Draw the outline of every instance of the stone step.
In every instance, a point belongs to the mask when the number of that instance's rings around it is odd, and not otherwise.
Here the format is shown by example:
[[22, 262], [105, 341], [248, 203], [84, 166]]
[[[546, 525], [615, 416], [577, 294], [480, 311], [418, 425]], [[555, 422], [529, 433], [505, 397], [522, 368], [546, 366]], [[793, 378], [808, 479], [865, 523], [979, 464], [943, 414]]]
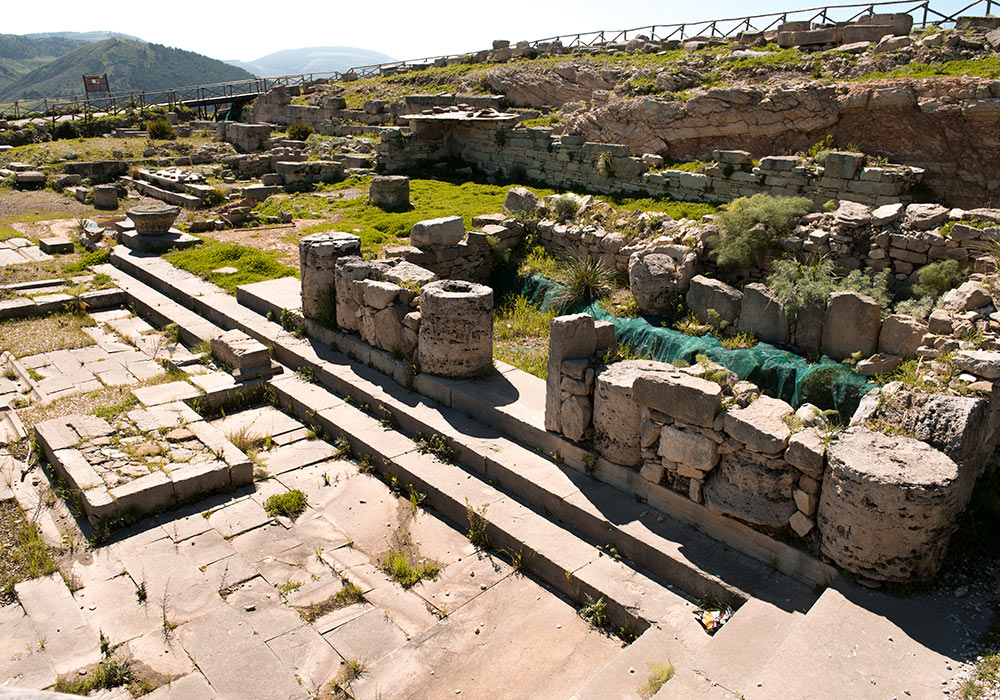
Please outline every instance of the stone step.
[[[690, 669], [684, 668], [677, 671], [673, 677], [653, 696], [653, 700], [742, 700], [741, 697], [713, 683]], [[808, 695], [802, 697], [812, 697]]]
[[948, 689], [941, 679], [950, 676], [954, 660], [943, 653], [961, 647], [962, 626], [945, 621], [947, 601], [895, 597], [863, 590], [839, 581], [837, 587], [828, 588], [777, 649], [769, 661], [744, 692], [744, 700], [769, 700], [775, 698], [791, 698], [872, 700], [890, 698], [947, 698]]
[[[779, 589], [797, 591], [797, 605], [808, 605], [812, 598], [800, 583], [782, 576], [775, 580], [773, 569], [757, 560], [726, 548], [723, 544], [688, 525], [637, 502], [624, 493], [505, 437], [500, 431], [467, 416], [463, 411], [432, 406], [425, 398], [393, 382], [386, 382], [383, 373], [358, 363], [378, 357], [378, 350], [352, 359], [312, 339], [299, 339], [236, 302], [230, 295], [212, 293], [211, 286], [194, 277], [187, 285], [182, 272], [163, 262], [123, 254], [126, 264], [178, 296], [182, 290], [193, 290], [188, 300], [198, 311], [210, 312], [221, 326], [235, 326], [273, 348], [276, 357], [290, 368], [312, 367], [319, 382], [342, 396], [351, 396], [357, 403], [368, 404], [373, 415], [388, 416], [409, 435], [442, 434], [465, 468], [493, 482], [523, 502], [555, 518], [596, 545], [600, 545], [697, 598], [705, 595], [737, 603], [757, 595], [772, 596]], [[462, 384], [418, 374], [424, 383], [453, 388]], [[359, 353], [368, 346], [347, 336], [340, 336], [333, 342], [354, 342]], [[293, 395], [287, 408], [309, 411]], [[483, 383], [476, 381], [465, 391], [483, 391]]]
[[[618, 474], [629, 471], [617, 467], [605, 484], [587, 475], [583, 460], [587, 453], [541, 427], [544, 391], [540, 380], [502, 364], [499, 377], [465, 382], [419, 374], [408, 379], [406, 364], [366, 345], [360, 339], [306, 322], [312, 338], [297, 338], [207, 282], [173, 267], [162, 259], [136, 255], [120, 247], [113, 252], [113, 263], [224, 328], [238, 328], [273, 348], [275, 358], [293, 369], [311, 365], [320, 383], [390, 416], [411, 435], [436, 432], [445, 436], [464, 466], [497, 482], [526, 503], [554, 515], [597, 544], [612, 546], [619, 554], [697, 597], [704, 595], [740, 601], [759, 595], [771, 600], [778, 590], [796, 591], [797, 605], [808, 605], [813, 598], [809, 588], [785, 576], [774, 577], [774, 566], [783, 564], [811, 583], [832, 578], [829, 568], [807, 554], [769, 538], [727, 518], [714, 516], [684, 497], [664, 489], [657, 509], [634, 501]], [[409, 380], [418, 392], [456, 410], [432, 408], [423, 396], [399, 386]], [[735, 540], [755, 556], [733, 551], [712, 536], [720, 533], [729, 545]], [[541, 437], [539, 444], [519, 444], [526, 433]], [[600, 459], [592, 476], [602, 477]], [[568, 454], [576, 457], [577, 469], [572, 468]], [[384, 381], [387, 373], [400, 384]], [[328, 350], [333, 345], [348, 355]], [[550, 454], [550, 460], [531, 449]], [[517, 436], [517, 442], [503, 435]]]
[[657, 623], [664, 631], [663, 641], [677, 652], [703, 643], [704, 634], [693, 614], [694, 604], [636, 570], [606, 555], [587, 542], [456, 465], [421, 452], [416, 442], [351, 404], [333, 397], [329, 391], [290, 375], [283, 375], [270, 382], [281, 404], [334, 439], [347, 438], [354, 455], [403, 486], [424, 493], [428, 504], [448, 519], [471, 530], [481, 526], [490, 547], [520, 561], [524, 568], [580, 604], [604, 599], [609, 620], [614, 626], [639, 631]]
[[746, 602], [686, 666], [689, 670], [739, 697], [757, 682], [757, 678], [776, 651], [804, 616], [801, 612], [782, 608], [762, 600], [754, 599]]
[[648, 629], [634, 642], [622, 650], [617, 656], [594, 675], [569, 700], [641, 700], [649, 696], [644, 693], [654, 670], [685, 664], [712, 639], [705, 635], [700, 646], [679, 648], [672, 644], [668, 633], [654, 625]]

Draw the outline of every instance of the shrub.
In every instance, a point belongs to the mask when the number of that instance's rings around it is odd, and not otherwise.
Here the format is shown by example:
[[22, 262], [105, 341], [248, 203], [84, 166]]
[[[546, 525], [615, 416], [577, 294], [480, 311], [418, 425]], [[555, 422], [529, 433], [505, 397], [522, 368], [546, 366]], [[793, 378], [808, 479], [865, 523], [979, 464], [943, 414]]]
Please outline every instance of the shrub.
[[794, 317], [802, 307], [812, 304], [824, 304], [828, 296], [834, 291], [853, 291], [873, 297], [887, 311], [891, 302], [888, 271], [856, 270], [838, 279], [833, 262], [822, 257], [806, 264], [792, 259], [774, 261], [772, 272], [766, 280], [767, 287], [778, 296], [788, 313]]
[[962, 283], [966, 278], [968, 273], [958, 260], [949, 259], [926, 265], [917, 272], [918, 280], [912, 290], [921, 297], [937, 297]]
[[614, 283], [615, 271], [602, 260], [594, 258], [588, 254], [571, 258], [561, 263], [557, 272], [557, 280], [562, 283], [562, 288], [555, 298], [556, 305], [566, 309], [586, 304], [604, 298], [616, 289]]
[[281, 494], [276, 494], [269, 497], [264, 504], [264, 508], [269, 515], [276, 516], [281, 515], [293, 519], [305, 511], [307, 504], [307, 499], [305, 494], [299, 490], [294, 490]]
[[778, 197], [760, 193], [748, 198], [741, 197], [724, 206], [719, 215], [723, 230], [723, 234], [716, 248], [713, 252], [720, 266], [732, 268], [755, 266], [762, 257], [775, 248], [777, 240], [791, 232], [793, 220], [805, 214], [810, 208], [810, 199], [795, 197]]
[[772, 272], [766, 280], [767, 287], [776, 294], [789, 314], [794, 317], [803, 306], [819, 303], [824, 303], [829, 294], [834, 290], [834, 262], [824, 258], [820, 258], [806, 264], [793, 259], [778, 260], [774, 262]]
[[574, 196], [567, 194], [553, 196], [549, 201], [549, 208], [559, 221], [564, 221], [573, 218], [576, 214], [579, 208], [579, 204]]
[[168, 140], [177, 138], [175, 130], [166, 119], [160, 118], [158, 119], [150, 120], [146, 122], [146, 128], [151, 139]]
[[288, 138], [295, 140], [304, 141], [314, 132], [313, 128], [303, 122], [295, 122], [288, 127], [287, 132]]

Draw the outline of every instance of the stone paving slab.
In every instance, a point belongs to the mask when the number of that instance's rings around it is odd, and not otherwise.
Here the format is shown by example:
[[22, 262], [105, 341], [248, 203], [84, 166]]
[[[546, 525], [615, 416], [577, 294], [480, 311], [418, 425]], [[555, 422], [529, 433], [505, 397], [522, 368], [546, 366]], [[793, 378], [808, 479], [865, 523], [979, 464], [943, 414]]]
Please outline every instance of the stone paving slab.
[[101, 656], [97, 631], [91, 628], [83, 617], [78, 605], [58, 573], [20, 583], [15, 586], [15, 591], [22, 607], [30, 618], [40, 640], [45, 639], [45, 651], [57, 674], [65, 674], [100, 660]]
[[215, 700], [219, 696], [199, 671], [195, 671], [187, 675], [172, 680], [144, 697], [148, 700]]
[[[234, 648], [198, 659], [198, 667], [222, 697], [238, 698], [259, 697], [271, 700], [309, 700], [309, 694], [297, 681], [291, 669], [280, 661], [267, 645], [256, 636]], [[240, 663], [234, 663], [234, 659], [238, 659]]]

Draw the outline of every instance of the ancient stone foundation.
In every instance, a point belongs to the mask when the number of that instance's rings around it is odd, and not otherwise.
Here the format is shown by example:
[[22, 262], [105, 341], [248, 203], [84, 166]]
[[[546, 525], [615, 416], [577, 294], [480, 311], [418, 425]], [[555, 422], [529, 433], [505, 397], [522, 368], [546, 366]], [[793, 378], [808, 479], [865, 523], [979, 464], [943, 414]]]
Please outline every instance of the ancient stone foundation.
[[336, 304], [335, 271], [337, 260], [345, 256], [361, 256], [360, 239], [352, 234], [340, 232], [325, 232], [306, 236], [299, 240], [300, 274], [302, 285], [302, 308], [304, 317], [333, 323], [336, 319]]
[[421, 297], [421, 321], [419, 337], [418, 354], [421, 370], [428, 373], [448, 377], [472, 377], [492, 368], [493, 330], [493, 290], [481, 284], [454, 280], [444, 280], [423, 286]]

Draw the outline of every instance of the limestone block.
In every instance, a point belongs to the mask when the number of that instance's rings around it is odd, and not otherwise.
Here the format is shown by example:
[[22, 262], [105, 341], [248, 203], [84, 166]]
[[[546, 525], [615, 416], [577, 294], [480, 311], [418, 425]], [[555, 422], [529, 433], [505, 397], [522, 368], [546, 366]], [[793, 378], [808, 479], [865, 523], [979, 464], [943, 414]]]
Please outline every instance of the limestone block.
[[397, 304], [379, 310], [373, 314], [371, 319], [373, 335], [372, 343], [377, 347], [391, 352], [395, 351], [407, 355], [413, 350], [413, 341], [404, 333], [403, 318], [405, 317], [407, 308]]
[[918, 230], [929, 230], [941, 225], [948, 220], [949, 210], [940, 204], [922, 203], [913, 203], [906, 206], [905, 219], [905, 223], [911, 228]]
[[832, 151], [826, 154], [826, 159], [824, 163], [824, 175], [827, 177], [841, 178], [847, 180], [852, 179], [863, 164], [865, 160], [865, 154], [845, 151]]
[[472, 377], [492, 367], [493, 334], [493, 290], [483, 285], [457, 280], [444, 280], [424, 285], [421, 295], [421, 321], [418, 345], [418, 355], [422, 371], [448, 377]]
[[837, 209], [834, 213], [834, 220], [841, 226], [845, 228], [855, 228], [869, 224], [871, 220], [871, 211], [869, 207], [863, 204], [846, 200], [841, 200]]
[[234, 329], [210, 340], [213, 355], [225, 365], [243, 373], [270, 368], [270, 355], [267, 347], [260, 342], [238, 329]]
[[349, 255], [337, 258], [335, 268], [335, 293], [336, 324], [342, 328], [355, 331], [359, 330], [358, 318], [359, 304], [355, 296], [355, 282], [368, 278], [377, 272], [387, 268], [387, 264], [374, 261], [366, 261], [356, 255]]
[[800, 511], [796, 511], [789, 519], [789, 526], [801, 537], [805, 537], [808, 533], [812, 531], [815, 526], [815, 522]]
[[802, 350], [819, 352], [822, 346], [822, 333], [825, 314], [825, 305], [815, 304], [804, 305], [799, 309], [795, 319], [795, 326], [793, 343]]
[[878, 352], [881, 353], [906, 357], [913, 357], [921, 343], [922, 338], [927, 332], [927, 323], [914, 317], [901, 314], [892, 314], [882, 321], [878, 344]]
[[641, 311], [645, 313], [654, 313], [662, 309], [677, 296], [684, 293], [695, 272], [697, 256], [693, 249], [682, 245], [656, 245], [649, 248], [633, 253], [629, 261], [629, 279], [630, 289]]
[[661, 429], [659, 444], [658, 455], [668, 460], [693, 467], [704, 472], [714, 468], [718, 460], [718, 447], [715, 441], [696, 432], [679, 430], [670, 426], [665, 426]]
[[991, 380], [1000, 379], [1000, 352], [977, 350], [962, 350], [954, 353], [952, 361], [958, 368], [982, 378]]
[[725, 414], [724, 430], [731, 437], [747, 446], [751, 451], [772, 454], [776, 454], [785, 449], [792, 433], [783, 419], [794, 412], [791, 406], [783, 401], [766, 396], [761, 396], [747, 407], [730, 411]]
[[951, 316], [947, 310], [943, 309], [936, 309], [930, 313], [928, 320], [928, 331], [934, 334], [951, 335], [953, 328]]
[[590, 425], [593, 411], [593, 405], [589, 395], [574, 395], [563, 401], [561, 409], [561, 425], [563, 434], [572, 441], [579, 442], [584, 436], [587, 429]]
[[821, 539], [821, 551], [838, 565], [854, 573], [876, 580], [902, 582], [928, 580], [936, 574], [943, 560], [952, 531], [968, 499], [961, 494], [958, 466], [949, 457], [923, 442], [898, 435], [885, 435], [855, 425], [832, 440], [828, 453], [828, 464], [819, 505], [817, 523]]
[[992, 304], [992, 298], [987, 290], [977, 282], [969, 280], [955, 289], [950, 290], [942, 297], [941, 307], [948, 310], [957, 311], [967, 311], [980, 308]]
[[896, 203], [880, 206], [873, 210], [871, 214], [871, 223], [875, 226], [883, 226], [897, 220], [903, 215], [905, 208], [904, 203]]
[[640, 470], [640, 477], [652, 483], [657, 484], [662, 480], [665, 470], [664, 465], [660, 462], [646, 462]]
[[794, 500], [799, 511], [808, 516], [812, 516], [818, 503], [818, 497], [815, 493], [811, 493], [797, 488], [793, 493]]
[[641, 460], [641, 439], [640, 430], [641, 414], [640, 405], [633, 399], [633, 386], [637, 379], [648, 374], [657, 374], [664, 368], [664, 363], [642, 360], [628, 360], [610, 365], [598, 373], [595, 380], [594, 404], [593, 409], [594, 441], [599, 453], [608, 460], [617, 464], [630, 467], [638, 465]]
[[346, 256], [361, 256], [360, 238], [352, 234], [340, 232], [326, 232], [306, 236], [299, 240], [300, 274], [301, 279], [303, 315], [307, 318], [328, 322], [336, 321], [336, 264], [339, 259]]
[[789, 339], [789, 325], [787, 315], [778, 297], [762, 283], [751, 283], [744, 287], [743, 300], [738, 324], [741, 329], [752, 334], [759, 339], [771, 343], [787, 343]]
[[407, 211], [411, 206], [409, 199], [410, 191], [410, 178], [405, 176], [375, 176], [372, 180], [369, 190], [369, 198], [374, 205], [386, 211]]
[[410, 233], [410, 243], [419, 248], [427, 248], [433, 246], [449, 246], [458, 244], [465, 235], [465, 226], [462, 217], [453, 216], [421, 221], [414, 225]]
[[868, 357], [876, 352], [881, 320], [879, 304], [874, 298], [854, 292], [844, 291], [831, 294], [828, 301], [822, 336], [822, 349], [825, 354], [838, 361], [849, 357], [859, 351], [862, 357]]
[[368, 280], [363, 283], [365, 305], [373, 307], [376, 309], [384, 309], [397, 300], [403, 290], [397, 285], [390, 282], [372, 280]]
[[546, 430], [561, 432], [561, 415], [560, 378], [561, 368], [564, 360], [588, 358], [593, 355], [596, 349], [596, 338], [594, 320], [591, 316], [581, 313], [554, 318], [550, 324], [549, 353], [547, 369], [545, 424]]
[[661, 364], [660, 371], [648, 372], [637, 378], [634, 384], [634, 399], [641, 406], [656, 410], [683, 422], [712, 429], [721, 402], [722, 390], [718, 384], [692, 376], [668, 365]]
[[526, 188], [522, 187], [513, 187], [508, 191], [503, 206], [503, 210], [513, 213], [525, 211], [526, 212], [533, 212], [541, 208], [541, 200], [532, 192]]
[[714, 309], [722, 319], [731, 324], [735, 323], [740, 313], [743, 295], [739, 290], [718, 280], [698, 275], [691, 279], [686, 296], [686, 302], [689, 308], [697, 313], [700, 319], [704, 322], [708, 320], [707, 309]]
[[797, 472], [782, 460], [742, 450], [722, 455], [718, 466], [706, 479], [703, 490], [705, 505], [714, 512], [721, 513], [758, 526], [777, 529], [784, 527], [797, 508], [793, 500], [793, 493]]
[[102, 209], [118, 209], [119, 194], [117, 186], [113, 185], [96, 185], [93, 189], [94, 204], [95, 208]]

